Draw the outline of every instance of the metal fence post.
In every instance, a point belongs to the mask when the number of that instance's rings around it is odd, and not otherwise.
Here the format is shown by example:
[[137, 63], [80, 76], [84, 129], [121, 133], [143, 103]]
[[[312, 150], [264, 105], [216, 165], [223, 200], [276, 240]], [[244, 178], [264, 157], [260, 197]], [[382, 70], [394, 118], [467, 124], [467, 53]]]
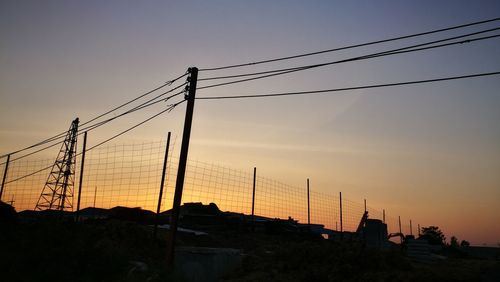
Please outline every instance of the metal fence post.
[[342, 204], [342, 194], [343, 193], [339, 192], [339, 196], [340, 210], [340, 228], [341, 236], [341, 240], [343, 240], [343, 221]]
[[80, 211], [80, 207], [81, 195], [82, 187], [84, 172], [84, 167], [86, 150], [87, 136], [87, 131], [85, 131], [84, 134], [84, 139], [82, 152], [82, 156], [80, 173], [79, 182], [79, 186], [77, 202], [76, 221], [77, 223], [79, 220]]
[[255, 220], [254, 216], [255, 200], [256, 181], [256, 167], [254, 167], [253, 174], [253, 184], [252, 201], [251, 217], [252, 223], [252, 231], [256, 230], [255, 229]]
[[161, 204], [164, 186], [165, 176], [167, 167], [168, 157], [169, 148], [171, 135], [171, 132], [168, 132], [167, 139], [166, 147], [165, 151], [164, 160], [161, 179], [160, 186], [159, 195], [156, 214], [155, 221], [153, 236], [156, 238], [157, 231], [159, 219], [159, 215], [161, 207]]
[[310, 225], [310, 192], [309, 185], [310, 181], [309, 183], [309, 177], [307, 180], [307, 205], [308, 221], [308, 225]]
[[7, 159], [6, 164], [4, 171], [4, 173], [0, 190], [0, 199], [1, 201], [2, 197], [5, 185], [7, 175], [8, 171], [8, 168], [10, 160], [10, 155], [11, 154], [7, 155]]
[[413, 235], [412, 228], [412, 220], [411, 219], [409, 220], [410, 226], [410, 235]]
[[400, 243], [402, 243], [403, 239], [403, 235], [401, 225], [401, 220], [400, 216], [398, 216], [399, 230], [400, 235], [401, 233], [400, 239]]

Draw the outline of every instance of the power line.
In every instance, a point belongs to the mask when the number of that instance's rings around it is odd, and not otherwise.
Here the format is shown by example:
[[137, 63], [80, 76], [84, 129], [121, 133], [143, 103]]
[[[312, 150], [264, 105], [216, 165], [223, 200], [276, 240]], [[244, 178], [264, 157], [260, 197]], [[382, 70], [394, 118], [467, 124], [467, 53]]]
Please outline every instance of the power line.
[[257, 98], [262, 98], [284, 96], [327, 93], [330, 92], [336, 92], [356, 90], [372, 88], [391, 87], [396, 86], [427, 83], [462, 79], [489, 76], [496, 75], [500, 75], [500, 70], [499, 72], [495, 72], [475, 74], [459, 76], [440, 78], [424, 80], [402, 82], [371, 85], [351, 87], [330, 89], [318, 90], [291, 92], [264, 94], [241, 95], [231, 96], [226, 96], [204, 97], [198, 97], [195, 99], [204, 100], [232, 99]]
[[200, 68], [199, 71], [211, 71], [227, 69], [239, 67], [252, 66], [260, 64], [268, 63], [286, 60], [327, 53], [361, 47], [383, 43], [405, 39], [416, 37], [458, 29], [471, 26], [483, 24], [500, 20], [500, 17], [491, 19], [454, 26], [446, 28], [434, 30], [429, 31], [420, 33], [397, 37], [381, 40], [375, 41], [359, 44], [336, 48], [319, 51], [284, 57], [264, 60], [254, 62], [238, 64], [231, 65], [219, 67], [204, 68]]
[[28, 174], [6, 182], [4, 183], [7, 184], [18, 181], [19, 180], [26, 178], [39, 173], [48, 169], [52, 168], [53, 166], [53, 164], [50, 165], [50, 166], [43, 168], [34, 172]]
[[[92, 119], [86, 122], [81, 124], [82, 125], [88, 124], [89, 123], [112, 112], [139, 99], [156, 91], [168, 85], [173, 81], [177, 80], [178, 79], [174, 79], [152, 90], [148, 91], [148, 92], [137, 97], [123, 104]], [[66, 135], [67, 131], [66, 131], [59, 134], [39, 142], [35, 144], [19, 150], [9, 153], [11, 154], [15, 154], [38, 146], [43, 145], [62, 138]], [[24, 156], [11, 160], [13, 161], [17, 160], [24, 157]], [[9, 154], [5, 154], [1, 156], [0, 155], [0, 159], [4, 157]], [[33, 153], [36, 153], [44, 150], [43, 148], [42, 150], [38, 150]], [[52, 145], [54, 145], [62, 143], [62, 141], [55, 144]], [[53, 146], [48, 146], [50, 147], [45, 147], [45, 149], [52, 147]], [[34, 154], [32, 153], [26, 155], [25, 156]], [[170, 91], [163, 93], [162, 95], [169, 92]]]
[[[101, 114], [84, 123], [80, 124], [80, 126], [85, 125], [102, 117], [108, 114], [134, 102], [141, 98], [142, 98], [158, 90], [171, 85], [183, 77], [187, 75], [187, 72], [173, 79], [168, 81], [161, 85], [131, 100]], [[4, 158], [8, 155], [12, 155], [27, 150], [43, 145], [62, 138], [67, 134], [67, 130], [63, 132], [51, 137], [26, 147], [6, 154], [1, 155], [0, 158]], [[177, 87], [172, 90], [166, 92], [162, 94], [162, 96], [175, 90], [179, 88]]]
[[[155, 101], [154, 100], [161, 96], [166, 94], [173, 90], [177, 89], [185, 85], [186, 83], [182, 84], [177, 87], [159, 95], [152, 99], [139, 105], [134, 108], [127, 111], [119, 115], [100, 122], [96, 124], [85, 127], [79, 130], [81, 132], [77, 135], [80, 135], [84, 133], [84, 131], [89, 131], [93, 130], [118, 118], [131, 113], [153, 105], [158, 103], [163, 102], [180, 94], [186, 91], [184, 90], [176, 93], [164, 99]], [[16, 161], [27, 157], [48, 149], [62, 143], [64, 141], [60, 141], [47, 146], [40, 149], [10, 160], [10, 162]], [[41, 145], [49, 143], [58, 139], [54, 139], [54, 140], [39, 144]], [[0, 163], [0, 164], [2, 166], [6, 162]]]
[[171, 86], [174, 82], [187, 75], [188, 74], [187, 72], [183, 74], [172, 80], [168, 81], [162, 85], [143, 94], [133, 99], [114, 108], [90, 120], [80, 125], [84, 125], [89, 123], [101, 117], [106, 115], [131, 103], [137, 101], [137, 100], [146, 96], [166, 86]]
[[[269, 74], [251, 78], [243, 79], [227, 82], [221, 83], [200, 87], [197, 89], [199, 90], [216, 87], [234, 84], [244, 82], [266, 78], [281, 75], [315, 68], [342, 63], [362, 60], [380, 57], [393, 55], [413, 52], [427, 50], [449, 46], [467, 43], [500, 37], [500, 34], [496, 35], [482, 37], [437, 45], [419, 48], [413, 48], [416, 46], [428, 45], [430, 43], [419, 44], [377, 53], [336, 61], [299, 67], [285, 69], [279, 70], [280, 72]], [[395, 51], [400, 50], [402, 51]]]
[[[185, 92], [185, 90], [183, 90], [171, 95], [168, 97], [161, 100], [153, 101], [160, 97], [164, 95], [185, 85], [185, 83], [175, 88], [161, 94], [121, 114], [100, 122], [80, 129], [79, 130], [78, 136], [83, 134], [86, 131], [90, 131], [95, 129], [116, 119], [126, 115], [153, 105], [158, 103], [167, 101], [168, 100]], [[11, 162], [19, 160], [35, 154], [53, 147], [57, 145], [62, 143], [64, 141], [60, 141], [50, 145], [37, 150], [18, 157], [9, 161]], [[1, 165], [5, 164], [7, 162], [2, 162]], [[45, 143], [51, 143], [47, 142]]]
[[[436, 41], [406, 47], [378, 53], [363, 56], [344, 60], [326, 63], [292, 68], [274, 70], [256, 73], [235, 75], [231, 76], [200, 79], [200, 81], [204, 80], [230, 78], [272, 73], [274, 74], [247, 79], [238, 80], [229, 82], [216, 84], [198, 88], [199, 90], [203, 89], [238, 83], [280, 75], [303, 70], [329, 65], [377, 57], [382, 56], [404, 53], [406, 52], [396, 52], [394, 51], [412, 48], [419, 46], [427, 45], [468, 36], [500, 29], [500, 28], [493, 29], [477, 32]], [[129, 104], [166, 86], [170, 85], [187, 74], [187, 71], [186, 73], [168, 82], [133, 99], [98, 116], [82, 124], [83, 125], [87, 124], [93, 121]], [[11, 154], [15, 154], [56, 140], [65, 137], [66, 131], [57, 135], [22, 149], [9, 153]], [[418, 51], [428, 49], [441, 47], [490, 38], [493, 37], [487, 37], [446, 44], [440, 45], [429, 48], [424, 48], [409, 50], [408, 52]], [[500, 18], [490, 20], [464, 25], [460, 27], [500, 20]], [[172, 90], [166, 92], [138, 106], [139, 107], [167, 93], [179, 88], [178, 86]], [[0, 158], [6, 157], [9, 154], [3, 154]], [[452, 27], [450, 29], [459, 28], [457, 27]]]
[[131, 127], [107, 139], [93, 146], [85, 151], [89, 151], [110, 141], [122, 135], [151, 120], [166, 112], [170, 112], [176, 107], [184, 102], [185, 102], [185, 100], [181, 100], [181, 101], [171, 105], [166, 109], [161, 111], [158, 113], [150, 117]]
[[[425, 46], [457, 39], [463, 38], [471, 36], [490, 32], [495, 31], [500, 29], [499, 27], [490, 29], [482, 30], [477, 32], [469, 33], [457, 36], [450, 37], [443, 39], [428, 42], [419, 44], [412, 45], [405, 47], [394, 49], [387, 51], [379, 52], [354, 58], [354, 59], [361, 58], [369, 57], [377, 55], [410, 49], [413, 49], [419, 47]], [[273, 73], [281, 72], [291, 70], [300, 70], [304, 68], [304, 66], [300, 66], [302, 67], [297, 67], [277, 69], [273, 70], [241, 74], [224, 76], [212, 77], [199, 79], [199, 81], [216, 80], [234, 78], [259, 75]]]
[[[151, 99], [147, 101], [142, 103], [131, 109], [118, 115], [108, 119], [100, 122], [93, 125], [88, 126], [82, 129], [79, 129], [79, 131], [90, 131], [114, 120], [121, 117], [126, 115], [143, 109], [152, 106], [161, 102], [165, 102], [172, 98], [177, 96], [185, 92], [185, 89], [182, 90], [178, 92], [160, 100], [157, 99], [173, 91], [178, 89], [187, 84], [188, 83], [184, 83], [180, 85]], [[83, 134], [82, 132], [78, 135]]]
[[[182, 100], [178, 102], [170, 105], [165, 109], [146, 119], [123, 131], [93, 146], [86, 150], [86, 152], [87, 152], [112, 140], [138, 127], [157, 117], [166, 112], [171, 112], [176, 107], [186, 101]], [[41, 172], [46, 170], [52, 167], [53, 165], [49, 166], [23, 176], [17, 178], [6, 182], [5, 184], [7, 184], [23, 179]], [[80, 152], [75, 156], [79, 156], [84, 152]]]

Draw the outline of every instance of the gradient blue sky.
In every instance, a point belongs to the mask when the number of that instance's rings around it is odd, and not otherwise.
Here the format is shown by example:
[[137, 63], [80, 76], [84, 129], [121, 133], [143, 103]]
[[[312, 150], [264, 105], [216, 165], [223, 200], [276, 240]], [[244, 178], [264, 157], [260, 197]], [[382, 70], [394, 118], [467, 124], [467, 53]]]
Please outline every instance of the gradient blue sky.
[[[85, 121], [182, 73], [190, 66], [207, 67], [252, 61], [337, 47], [414, 33], [497, 17], [500, 13], [500, 1], [0, 1], [0, 153], [6, 153], [66, 130], [76, 115]], [[416, 86], [377, 89], [323, 95], [249, 100], [196, 101], [190, 157], [224, 164], [237, 168], [258, 167], [261, 173], [288, 183], [302, 183], [309, 177], [315, 190], [336, 193], [341, 190], [350, 199], [369, 199], [370, 205], [395, 211], [424, 225], [439, 225], [448, 233], [478, 244], [500, 242], [500, 220], [500, 109], [500, 78], [491, 77]], [[331, 88], [459, 75], [500, 70], [500, 39], [485, 41], [418, 53], [387, 57], [290, 74], [279, 78], [262, 80], [197, 92], [199, 96], [247, 94]], [[164, 137], [169, 130], [180, 139], [185, 105], [123, 137], [118, 142], [137, 140], [157, 140]], [[420, 38], [397, 43], [386, 44], [257, 67], [248, 70], [262, 70], [272, 67], [286, 67], [340, 59], [420, 42]], [[88, 136], [90, 146], [158, 110], [159, 106], [115, 123]], [[452, 35], [478, 29], [470, 28], [465, 31], [446, 33]], [[200, 73], [200, 77], [211, 77], [212, 73]], [[441, 38], [436, 35], [425, 39]], [[498, 23], [486, 27], [498, 27]]]

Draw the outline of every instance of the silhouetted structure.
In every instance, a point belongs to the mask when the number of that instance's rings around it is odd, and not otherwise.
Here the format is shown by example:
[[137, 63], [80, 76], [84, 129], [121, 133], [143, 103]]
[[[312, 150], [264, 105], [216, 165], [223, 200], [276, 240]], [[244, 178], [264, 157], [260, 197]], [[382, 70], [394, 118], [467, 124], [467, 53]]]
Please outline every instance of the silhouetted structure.
[[79, 119], [77, 117], [72, 123], [49, 175], [34, 210], [59, 210], [63, 211], [66, 208], [73, 208], [72, 202], [74, 183], [76, 153], [76, 149]]

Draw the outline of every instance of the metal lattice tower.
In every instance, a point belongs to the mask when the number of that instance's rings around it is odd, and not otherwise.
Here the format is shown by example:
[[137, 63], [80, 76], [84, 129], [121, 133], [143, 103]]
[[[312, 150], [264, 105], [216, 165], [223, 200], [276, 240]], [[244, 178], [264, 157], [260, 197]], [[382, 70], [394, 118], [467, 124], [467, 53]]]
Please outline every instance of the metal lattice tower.
[[63, 143], [49, 175], [36, 205], [35, 210], [57, 210], [72, 209], [73, 205], [72, 202], [74, 190], [74, 182], [75, 170], [78, 126], [79, 120], [77, 117], [72, 123]]

